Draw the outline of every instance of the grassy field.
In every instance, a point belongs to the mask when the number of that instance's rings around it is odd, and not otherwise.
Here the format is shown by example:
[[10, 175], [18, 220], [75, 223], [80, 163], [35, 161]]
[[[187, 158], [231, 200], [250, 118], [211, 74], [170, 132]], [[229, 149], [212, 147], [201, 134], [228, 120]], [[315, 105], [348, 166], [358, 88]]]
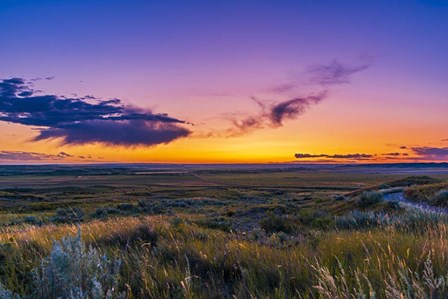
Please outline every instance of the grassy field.
[[433, 206], [446, 207], [444, 196], [447, 189], [448, 169], [418, 165], [378, 167], [296, 166], [250, 166], [115, 165], [107, 166], [0, 166], [0, 298], [142, 298], [447, 298], [448, 291], [448, 215], [411, 207], [383, 198], [389, 192], [403, 192], [410, 201], [424, 201]]

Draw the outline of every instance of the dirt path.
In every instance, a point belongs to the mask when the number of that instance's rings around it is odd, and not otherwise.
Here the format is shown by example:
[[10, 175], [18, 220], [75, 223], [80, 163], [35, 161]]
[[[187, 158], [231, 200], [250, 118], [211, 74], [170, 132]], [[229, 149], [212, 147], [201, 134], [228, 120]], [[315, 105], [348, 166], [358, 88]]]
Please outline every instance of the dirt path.
[[395, 193], [385, 194], [384, 196], [384, 200], [387, 201], [396, 201], [401, 203], [404, 205], [409, 207], [421, 209], [425, 211], [437, 213], [443, 213], [448, 214], [448, 208], [442, 208], [431, 206], [427, 204], [423, 203], [419, 203], [408, 200], [404, 195], [403, 192], [397, 192]]

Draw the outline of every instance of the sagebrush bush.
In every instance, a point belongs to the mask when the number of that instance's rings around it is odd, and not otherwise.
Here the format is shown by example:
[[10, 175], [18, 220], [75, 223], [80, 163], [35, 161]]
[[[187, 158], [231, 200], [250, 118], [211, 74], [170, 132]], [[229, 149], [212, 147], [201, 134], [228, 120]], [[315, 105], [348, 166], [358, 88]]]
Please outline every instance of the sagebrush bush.
[[156, 202], [152, 200], [144, 200], [142, 199], [138, 201], [138, 206], [140, 211], [145, 213], [148, 214], [162, 214], [166, 212], [166, 206], [161, 205], [159, 202]]
[[448, 205], [448, 190], [444, 189], [436, 193], [433, 200], [437, 206], [447, 207]]
[[66, 237], [60, 242], [54, 242], [50, 255], [42, 261], [39, 267], [34, 270], [33, 277], [35, 288], [34, 298], [51, 299], [63, 298], [84, 299], [117, 298], [123, 298], [125, 297], [117, 292], [120, 264], [120, 260], [110, 260], [104, 255], [92, 247], [87, 247], [81, 239], [80, 230], [75, 237]]
[[35, 216], [29, 215], [24, 218], [24, 222], [28, 224], [35, 225], [42, 225], [43, 223], [43, 221], [39, 219]]
[[224, 217], [215, 217], [211, 218], [207, 218], [196, 221], [196, 224], [201, 225], [199, 226], [214, 229], [218, 229], [224, 231], [229, 231], [232, 223], [229, 221]]
[[400, 203], [398, 201], [392, 200], [391, 201], [387, 201], [387, 207], [392, 210], [399, 210], [400, 208]]
[[342, 195], [337, 195], [332, 198], [336, 201], [342, 201], [346, 200], [346, 197]]
[[363, 212], [361, 211], [355, 210], [344, 216], [337, 217], [335, 221], [337, 228], [342, 229], [362, 229], [376, 227], [384, 225], [390, 224], [391, 220], [386, 214], [382, 213], [376, 213], [371, 211], [367, 212]]
[[138, 208], [134, 205], [129, 203], [119, 203], [121, 204], [117, 204], [117, 209], [124, 211], [133, 211], [137, 209]]
[[357, 202], [358, 206], [362, 208], [366, 208], [373, 205], [377, 204], [383, 201], [383, 194], [379, 192], [375, 191], [369, 191], [367, 192], [363, 192], [360, 196]]
[[269, 233], [276, 232], [281, 232], [288, 233], [292, 231], [294, 227], [294, 225], [291, 219], [290, 219], [285, 216], [280, 215], [276, 215], [272, 213], [268, 213], [266, 217], [260, 221], [260, 225], [262, 229]]
[[0, 298], [3, 299], [20, 299], [20, 296], [16, 294], [15, 294], [9, 290], [8, 290], [5, 288], [4, 288], [3, 284], [0, 283]]
[[97, 244], [103, 246], [131, 247], [136, 245], [141, 246], [145, 244], [153, 246], [153, 247], [157, 245], [158, 238], [158, 234], [153, 227], [147, 224], [142, 224], [136, 227], [123, 232], [114, 232], [109, 235], [99, 238], [96, 241]]
[[121, 213], [121, 211], [116, 208], [112, 207], [103, 207], [95, 210], [91, 215], [92, 218], [97, 219], [104, 219], [109, 217], [112, 215], [122, 214]]
[[56, 223], [76, 223], [81, 222], [84, 220], [84, 216], [85, 214], [83, 210], [77, 207], [73, 208], [61, 209], [56, 209], [56, 215], [50, 218], [50, 221]]

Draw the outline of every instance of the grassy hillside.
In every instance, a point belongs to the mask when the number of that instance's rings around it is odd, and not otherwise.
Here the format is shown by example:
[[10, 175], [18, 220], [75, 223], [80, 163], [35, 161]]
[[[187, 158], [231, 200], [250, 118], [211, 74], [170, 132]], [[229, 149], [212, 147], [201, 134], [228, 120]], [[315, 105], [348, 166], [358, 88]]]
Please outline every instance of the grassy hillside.
[[426, 203], [433, 206], [442, 207], [448, 207], [448, 182], [440, 182], [442, 183], [431, 184], [420, 186], [413, 186], [406, 188], [404, 193], [407, 198], [413, 201]]

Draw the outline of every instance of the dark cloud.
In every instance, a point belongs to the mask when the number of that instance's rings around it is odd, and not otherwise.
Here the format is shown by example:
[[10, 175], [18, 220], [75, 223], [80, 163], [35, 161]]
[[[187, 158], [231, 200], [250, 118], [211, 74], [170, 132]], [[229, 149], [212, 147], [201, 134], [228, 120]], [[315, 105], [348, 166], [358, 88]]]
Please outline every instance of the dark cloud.
[[374, 157], [374, 155], [368, 154], [361, 154], [357, 153], [353, 154], [335, 154], [331, 155], [327, 154], [310, 154], [296, 153], [295, 156], [296, 159], [318, 158], [335, 159], [350, 159], [357, 160], [370, 159]]
[[[224, 131], [208, 133], [199, 135], [203, 137], [217, 136], [234, 137], [240, 136], [260, 129], [281, 127], [285, 121], [295, 119], [304, 113], [310, 106], [318, 104], [327, 97], [328, 91], [327, 90], [310, 96], [300, 97], [295, 97], [289, 100], [267, 103], [260, 101], [254, 97], [251, 98], [257, 105], [259, 109], [259, 113], [240, 115], [233, 115], [227, 118], [232, 122], [232, 127]], [[296, 90], [300, 85], [305, 83], [309, 85], [309, 83], [324, 85], [332, 85], [349, 83], [353, 75], [370, 67], [370, 63], [364, 63], [356, 65], [343, 64], [336, 59], [327, 64], [314, 65], [308, 68], [307, 71], [294, 75], [290, 81], [279, 84], [268, 90], [277, 94], [284, 93], [289, 93]]]
[[422, 157], [422, 158], [439, 160], [440, 159], [448, 159], [448, 147], [436, 148], [438, 147], [412, 147], [411, 150], [416, 154]]
[[361, 154], [358, 153], [354, 154], [340, 154], [330, 155], [329, 158], [338, 159], [369, 159], [374, 157], [374, 155], [368, 154]]
[[57, 155], [61, 157], [68, 158], [72, 157], [74, 156], [64, 152], [61, 152]]
[[189, 130], [180, 125], [188, 123], [164, 114], [156, 114], [149, 110], [145, 110], [130, 106], [124, 106], [120, 99], [100, 100], [92, 96], [69, 98], [53, 95], [39, 95], [22, 78], [12, 78], [0, 81], [0, 121], [38, 127], [39, 133], [35, 140], [60, 138], [64, 144], [81, 144], [98, 142], [113, 145], [133, 146], [140, 145], [148, 146], [167, 143], [190, 134]]
[[188, 136], [189, 132], [187, 130], [171, 124], [162, 123], [154, 121], [137, 120], [127, 121], [115, 121], [93, 120], [79, 123], [63, 125], [56, 128], [49, 128], [41, 131], [35, 140], [39, 140], [57, 138], [61, 138], [64, 144], [79, 144], [99, 142], [111, 145], [120, 145], [124, 146], [137, 145], [155, 145], [164, 143], [168, 143], [178, 138]]
[[386, 153], [381, 155], [384, 156], [392, 156], [397, 157], [402, 155], [403, 154], [396, 152], [392, 152], [394, 153]]
[[407, 146], [401, 146], [400, 149], [407, 149]]
[[35, 81], [48, 80], [52, 80], [56, 77], [54, 76], [50, 76], [46, 77], [41, 77], [30, 79], [30, 81], [35, 82]]
[[275, 104], [271, 107], [268, 115], [271, 122], [274, 126], [281, 126], [284, 120], [293, 119], [302, 114], [303, 114], [310, 105], [317, 104], [322, 101], [325, 97], [327, 93], [323, 93], [316, 96], [311, 96], [304, 98], [296, 98], [286, 101]]
[[33, 161], [62, 160], [68, 158], [72, 158], [73, 156], [64, 152], [62, 152], [56, 155], [40, 153], [33, 152], [15, 151], [0, 151], [0, 160], [3, 161]]
[[296, 159], [301, 159], [318, 158], [327, 158], [330, 156], [326, 154], [312, 154], [300, 153], [296, 153], [295, 156]]
[[354, 74], [365, 70], [371, 66], [371, 64], [366, 62], [361, 64], [355, 65], [350, 65], [342, 63], [337, 60], [334, 60], [327, 64], [312, 65], [308, 70], [307, 74], [309, 77], [311, 82], [320, 84], [325, 85], [332, 85], [347, 84], [351, 82], [351, 78]]
[[[269, 127], [273, 128], [282, 126], [284, 121], [295, 119], [301, 115], [311, 106], [317, 104], [326, 98], [328, 93], [326, 89], [325, 91], [318, 94], [305, 97], [296, 97], [289, 100], [266, 104], [254, 98], [253, 99], [259, 107], [259, 113], [241, 117], [230, 117], [233, 126], [223, 135], [230, 136], [240, 136], [255, 130]], [[300, 84], [307, 82], [316, 83], [322, 85], [333, 85], [350, 83], [353, 75], [370, 67], [371, 64], [366, 62], [356, 65], [350, 65], [342, 63], [337, 60], [334, 60], [327, 64], [314, 65], [308, 68], [306, 72], [288, 82], [279, 84], [270, 89], [271, 92], [278, 93], [283, 93], [290, 92], [298, 88]]]
[[298, 97], [285, 101], [266, 104], [254, 98], [251, 99], [259, 106], [259, 111], [257, 114], [239, 118], [231, 118], [233, 126], [226, 132], [228, 136], [240, 136], [258, 129], [269, 128], [267, 127], [276, 128], [282, 126], [284, 121], [296, 119], [306, 111], [310, 106], [315, 105], [322, 101], [326, 98], [327, 93], [326, 91], [319, 94], [305, 97]]
[[448, 142], [448, 139], [442, 139], [442, 142]]

